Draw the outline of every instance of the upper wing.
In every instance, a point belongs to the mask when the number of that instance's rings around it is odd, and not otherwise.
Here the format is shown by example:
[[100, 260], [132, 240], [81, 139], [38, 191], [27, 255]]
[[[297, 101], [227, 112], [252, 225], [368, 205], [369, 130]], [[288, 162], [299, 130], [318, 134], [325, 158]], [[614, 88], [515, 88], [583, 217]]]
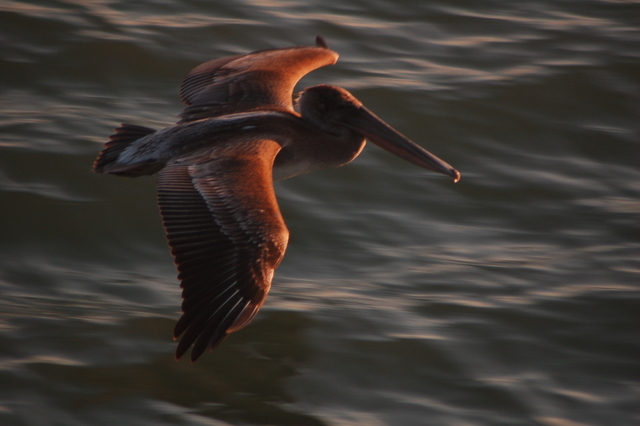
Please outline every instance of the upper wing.
[[230, 333], [249, 323], [265, 300], [270, 287], [274, 271], [284, 255], [288, 239], [288, 232], [276, 201], [272, 180], [273, 161], [281, 146], [272, 140], [251, 140], [227, 150], [222, 149], [214, 155], [178, 161], [160, 172], [158, 183], [158, 200], [172, 254], [177, 265], [183, 291], [182, 316], [175, 327], [174, 337], [182, 336], [175, 357], [180, 358], [192, 344], [191, 360], [195, 361], [207, 348], [214, 348]]
[[330, 50], [322, 38], [316, 38], [317, 47], [298, 47], [258, 51], [247, 54], [217, 59], [202, 64], [193, 69], [185, 78], [181, 86], [180, 97], [186, 105], [180, 115], [182, 123], [223, 115], [260, 109], [285, 109], [293, 112], [293, 91], [296, 84], [304, 75], [323, 66], [335, 64], [338, 58], [338, 54]]

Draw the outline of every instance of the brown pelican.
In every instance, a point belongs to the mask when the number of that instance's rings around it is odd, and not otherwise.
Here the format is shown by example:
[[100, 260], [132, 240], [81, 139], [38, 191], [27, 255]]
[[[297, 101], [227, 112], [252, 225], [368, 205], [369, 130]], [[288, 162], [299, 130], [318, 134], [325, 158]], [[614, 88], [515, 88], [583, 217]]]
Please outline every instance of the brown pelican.
[[118, 128], [94, 163], [94, 172], [135, 177], [159, 172], [158, 185], [159, 206], [171, 251], [178, 269], [183, 292], [182, 315], [174, 330], [174, 338], [180, 338], [175, 357], [180, 358], [192, 345], [191, 360], [195, 361], [205, 350], [217, 347], [227, 335], [247, 325], [265, 301], [276, 268], [284, 255], [288, 240], [288, 231], [277, 204], [272, 181], [291, 177], [317, 169], [345, 165], [358, 156], [368, 139], [383, 148], [419, 166], [460, 179], [460, 172], [406, 138], [372, 113], [347, 91], [334, 86], [320, 85], [305, 89], [300, 96], [296, 113], [292, 100], [294, 86], [307, 72], [336, 62], [338, 56], [318, 37], [316, 46], [268, 50], [214, 60], [196, 67], [184, 79], [180, 94], [186, 104], [178, 124], [158, 131], [125, 123]]

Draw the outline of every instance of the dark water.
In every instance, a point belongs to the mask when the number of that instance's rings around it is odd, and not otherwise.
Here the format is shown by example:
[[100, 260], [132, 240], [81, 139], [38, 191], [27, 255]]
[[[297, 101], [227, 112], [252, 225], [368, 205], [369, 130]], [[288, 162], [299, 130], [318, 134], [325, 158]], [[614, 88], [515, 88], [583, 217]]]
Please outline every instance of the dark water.
[[[0, 425], [533, 425], [640, 425], [640, 3], [636, 1], [368, 1], [64, 1], [3, 1], [0, 10]], [[90, 165], [112, 128], [122, 120], [160, 128], [173, 122], [180, 107], [176, 89], [187, 70], [210, 58], [262, 49], [312, 43], [318, 33], [342, 56], [338, 65], [317, 71], [303, 80], [301, 87], [326, 82], [346, 87], [386, 121], [461, 170], [460, 184], [404, 163], [372, 145], [348, 167], [318, 172], [276, 184], [280, 203], [292, 235], [288, 253], [278, 272], [268, 302], [252, 324], [195, 364], [173, 361], [172, 327], [179, 314], [179, 289], [157, 213], [153, 178], [127, 179], [92, 175]]]

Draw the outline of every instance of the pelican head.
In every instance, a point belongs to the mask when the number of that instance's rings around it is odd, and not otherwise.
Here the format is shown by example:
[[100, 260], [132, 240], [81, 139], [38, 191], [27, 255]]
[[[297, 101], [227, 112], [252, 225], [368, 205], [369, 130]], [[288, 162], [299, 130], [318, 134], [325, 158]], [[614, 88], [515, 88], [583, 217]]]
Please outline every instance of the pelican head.
[[357, 99], [349, 92], [339, 87], [328, 85], [318, 85], [305, 89], [302, 93], [298, 102], [300, 112], [303, 119], [333, 136], [346, 140], [352, 140], [355, 135], [360, 139], [367, 139], [384, 149], [414, 164], [430, 170], [451, 176], [455, 182], [460, 180], [460, 173], [450, 165], [413, 142], [386, 123], [370, 111]]

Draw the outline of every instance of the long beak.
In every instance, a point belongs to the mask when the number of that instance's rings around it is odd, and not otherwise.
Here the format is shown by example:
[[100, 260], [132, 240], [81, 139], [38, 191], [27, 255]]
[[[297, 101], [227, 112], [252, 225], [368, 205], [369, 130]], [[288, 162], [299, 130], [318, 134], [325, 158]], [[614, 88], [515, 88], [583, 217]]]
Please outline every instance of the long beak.
[[460, 172], [447, 163], [413, 142], [390, 126], [366, 108], [364, 106], [360, 106], [357, 111], [349, 115], [349, 117], [343, 120], [345, 125], [356, 131], [372, 142], [384, 149], [412, 163], [430, 170], [451, 176], [456, 183], [460, 180], [461, 176]]

